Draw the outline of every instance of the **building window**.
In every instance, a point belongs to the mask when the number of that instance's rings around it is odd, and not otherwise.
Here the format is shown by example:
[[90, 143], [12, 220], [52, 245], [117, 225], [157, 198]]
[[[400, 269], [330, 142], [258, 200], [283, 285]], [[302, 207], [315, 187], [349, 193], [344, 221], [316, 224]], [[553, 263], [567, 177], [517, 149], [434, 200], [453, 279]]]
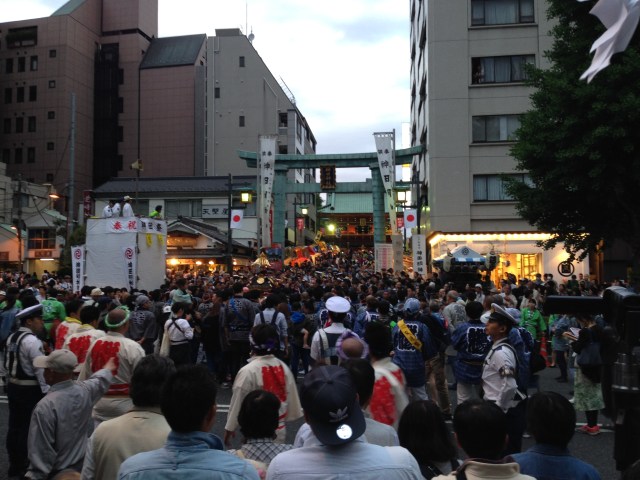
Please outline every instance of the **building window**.
[[36, 101], [37, 99], [37, 86], [30, 86], [29, 89], [29, 101], [32, 102]]
[[5, 60], [5, 73], [9, 74], [13, 73], [13, 65], [14, 65], [12, 57]]
[[53, 151], [55, 149], [55, 145], [54, 142], [47, 142], [46, 147], [47, 151]]
[[31, 56], [30, 59], [30, 70], [33, 71], [37, 71], [38, 69], [38, 56]]
[[118, 97], [117, 103], [118, 107], [118, 113], [120, 114], [124, 112], [124, 101], [123, 97]]
[[214, 90], [214, 98], [220, 98], [220, 87], [215, 87]]
[[472, 84], [503, 83], [524, 82], [527, 78], [525, 65], [535, 63], [535, 55], [518, 55], [516, 56], [484, 57], [472, 58]]
[[54, 180], [54, 174], [52, 173], [47, 173], [46, 176], [46, 182], [53, 182]]
[[50, 80], [48, 83], [49, 88], [51, 89], [56, 87], [56, 81], [54, 80]]
[[473, 143], [502, 142], [510, 142], [516, 140], [515, 132], [520, 126], [520, 115], [493, 115], [491, 116], [476, 116], [472, 117], [472, 131]]
[[165, 200], [165, 218], [175, 218], [179, 216], [194, 217], [198, 218], [202, 217], [202, 200]]
[[3, 121], [3, 133], [5, 134], [9, 134], [11, 133], [11, 129], [12, 123], [10, 118], [5, 118]]
[[288, 125], [288, 113], [286, 112], [280, 112], [279, 115], [279, 127], [284, 128], [286, 128]]
[[117, 140], [118, 142], [122, 142], [124, 138], [124, 131], [123, 126], [118, 126], [117, 135]]
[[25, 72], [26, 64], [26, 57], [19, 57], [18, 60], [18, 64], [17, 71], [20, 72]]
[[12, 89], [10, 88], [5, 88], [4, 93], [4, 102], [5, 104], [9, 104], [12, 103]]
[[16, 102], [18, 103], [22, 103], [24, 102], [25, 94], [25, 88], [23, 87], [17, 87], [16, 90]]
[[55, 111], [48, 111], [47, 113], [47, 117], [50, 121], [51, 120], [55, 119], [56, 116]]
[[529, 23], [534, 23], [534, 0], [471, 0], [472, 17], [471, 22], [472, 26], [493, 25]]
[[239, 127], [245, 127], [245, 117], [246, 116], [243, 115], [239, 116]]
[[15, 120], [15, 133], [23, 133], [24, 129], [24, 118], [22, 117], [17, 117]]
[[50, 49], [49, 52], [49, 58], [56, 58], [57, 56], [57, 50], [55, 49]]
[[526, 174], [521, 174], [497, 175], [474, 175], [473, 180], [473, 189], [474, 201], [478, 202], [487, 201], [513, 201], [513, 199], [506, 191], [507, 182], [506, 178], [512, 179], [530, 184], [530, 177]]
[[28, 147], [27, 152], [27, 163], [35, 163], [35, 147]]
[[245, 58], [244, 56], [240, 56], [239, 59], [239, 67], [245, 67]]
[[15, 164], [22, 164], [23, 156], [23, 149], [19, 147], [20, 148], [16, 148], [14, 152], [14, 156]]
[[30, 27], [10, 28], [6, 36], [6, 43], [9, 48], [17, 48], [37, 45], [37, 26], [28, 26]]
[[33, 229], [30, 228], [28, 231], [28, 249], [54, 249], [56, 245], [56, 239], [55, 228], [51, 228]]
[[28, 119], [28, 123], [27, 130], [29, 133], [33, 133], [36, 132], [36, 116], [29, 116]]
[[10, 149], [5, 148], [2, 152], [2, 162], [6, 164], [10, 163]]
[[124, 83], [124, 69], [120, 69], [122, 68], [118, 69], [118, 83], [119, 85], [123, 85]]

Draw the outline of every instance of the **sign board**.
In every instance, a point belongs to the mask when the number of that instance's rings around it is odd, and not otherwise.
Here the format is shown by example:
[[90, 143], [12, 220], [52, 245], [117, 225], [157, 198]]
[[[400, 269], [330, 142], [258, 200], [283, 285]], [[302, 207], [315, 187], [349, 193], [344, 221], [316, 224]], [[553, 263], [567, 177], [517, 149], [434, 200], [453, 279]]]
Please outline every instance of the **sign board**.
[[413, 265], [414, 271], [424, 276], [427, 272], [426, 243], [426, 236], [423, 234], [414, 234], [412, 237]]
[[399, 234], [392, 234], [391, 238], [393, 249], [393, 266], [394, 272], [398, 272], [403, 271], [403, 255], [404, 247], [403, 236]]
[[202, 199], [202, 219], [222, 219], [228, 217], [228, 199]]
[[393, 245], [384, 243], [375, 243], [375, 267], [376, 271], [388, 270], [389, 268], [393, 268]]

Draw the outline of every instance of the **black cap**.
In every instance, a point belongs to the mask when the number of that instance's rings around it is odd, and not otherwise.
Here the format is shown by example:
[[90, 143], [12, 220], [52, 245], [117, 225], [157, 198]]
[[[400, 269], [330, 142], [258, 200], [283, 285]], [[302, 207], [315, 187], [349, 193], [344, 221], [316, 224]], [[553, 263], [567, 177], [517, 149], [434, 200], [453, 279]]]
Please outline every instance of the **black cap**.
[[313, 432], [324, 445], [341, 445], [349, 442], [361, 436], [365, 431], [366, 427], [364, 415], [358, 403], [357, 392], [351, 376], [347, 370], [338, 366], [329, 365], [316, 367], [305, 376], [300, 392], [301, 403]]

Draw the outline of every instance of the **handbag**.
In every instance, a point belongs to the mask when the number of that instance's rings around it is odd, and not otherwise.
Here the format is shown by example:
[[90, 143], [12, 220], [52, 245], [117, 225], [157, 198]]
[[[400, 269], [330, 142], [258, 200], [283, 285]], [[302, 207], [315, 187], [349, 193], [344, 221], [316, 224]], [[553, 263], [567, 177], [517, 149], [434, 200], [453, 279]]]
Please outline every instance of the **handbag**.
[[169, 331], [165, 328], [160, 348], [159, 355], [163, 356], [168, 357], [170, 352], [170, 338], [168, 332]]

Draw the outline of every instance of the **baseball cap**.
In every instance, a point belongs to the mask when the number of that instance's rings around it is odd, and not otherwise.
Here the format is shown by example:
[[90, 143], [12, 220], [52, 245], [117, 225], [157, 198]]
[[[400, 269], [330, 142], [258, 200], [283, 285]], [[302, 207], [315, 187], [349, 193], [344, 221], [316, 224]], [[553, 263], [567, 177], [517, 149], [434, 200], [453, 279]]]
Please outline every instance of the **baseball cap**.
[[345, 444], [361, 436], [365, 431], [366, 427], [364, 415], [358, 403], [357, 391], [349, 372], [342, 367], [331, 365], [315, 367], [305, 377], [300, 392], [301, 403], [313, 432], [322, 444], [334, 446]]
[[141, 306], [150, 301], [148, 296], [143, 295], [139, 295], [136, 299], [136, 304], [137, 306]]
[[414, 315], [419, 312], [420, 308], [420, 301], [414, 298], [410, 298], [405, 301], [404, 306], [404, 311], [409, 315]]
[[59, 349], [46, 356], [38, 356], [33, 361], [33, 366], [37, 368], [47, 368], [55, 372], [65, 374], [72, 373], [78, 364], [78, 360], [75, 354], [69, 350], [65, 349]]
[[104, 292], [99, 288], [95, 288], [91, 291], [90, 296], [100, 296], [104, 295]]
[[326, 308], [330, 311], [336, 313], [345, 313], [350, 311], [351, 305], [348, 300], [342, 297], [338, 296], [334, 296], [327, 299], [326, 304]]

